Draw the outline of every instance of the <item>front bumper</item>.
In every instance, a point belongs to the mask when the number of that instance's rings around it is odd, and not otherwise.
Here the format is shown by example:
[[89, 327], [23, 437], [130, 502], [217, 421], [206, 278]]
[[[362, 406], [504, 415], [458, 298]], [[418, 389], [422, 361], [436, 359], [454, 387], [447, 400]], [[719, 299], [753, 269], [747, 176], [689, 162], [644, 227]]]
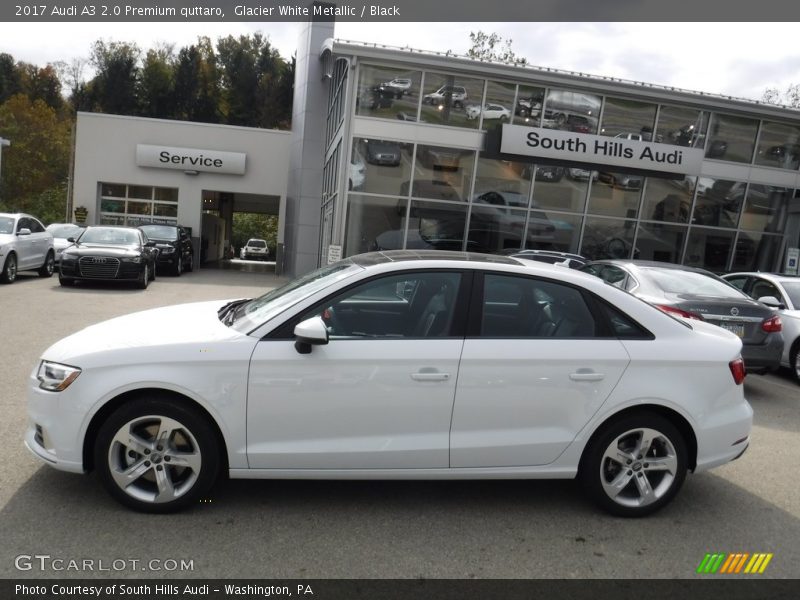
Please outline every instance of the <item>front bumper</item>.
[[112, 281], [116, 280], [131, 281], [138, 280], [144, 269], [145, 262], [137, 263], [121, 262], [114, 276], [104, 277], [100, 277], [92, 275], [87, 276], [82, 273], [76, 261], [66, 261], [61, 260], [59, 268], [60, 276], [64, 278], [103, 281]]

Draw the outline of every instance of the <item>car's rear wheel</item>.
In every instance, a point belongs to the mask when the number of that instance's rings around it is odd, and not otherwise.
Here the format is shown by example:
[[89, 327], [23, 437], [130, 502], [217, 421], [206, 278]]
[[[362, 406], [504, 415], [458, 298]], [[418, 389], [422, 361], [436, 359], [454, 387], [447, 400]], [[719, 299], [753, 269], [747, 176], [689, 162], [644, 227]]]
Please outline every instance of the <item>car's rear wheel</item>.
[[687, 455], [686, 442], [675, 426], [665, 418], [652, 413], [642, 412], [623, 417], [606, 425], [592, 440], [586, 450], [581, 465], [580, 477], [589, 494], [597, 504], [614, 515], [626, 517], [640, 517], [653, 513], [670, 502], [678, 492], [685, 479], [687, 467]]
[[145, 512], [172, 512], [196, 503], [209, 492], [217, 478], [220, 466], [218, 442], [212, 427], [206, 419], [190, 408], [161, 397], [149, 398], [143, 397], [121, 407], [109, 417], [99, 430], [94, 449], [95, 465], [103, 484], [115, 499], [128, 507]]
[[54, 254], [51, 250], [47, 255], [43, 264], [38, 270], [39, 276], [43, 278], [50, 277], [53, 275], [55, 268], [55, 261]]
[[7, 256], [5, 264], [2, 271], [0, 274], [0, 282], [9, 284], [15, 282], [17, 275], [17, 260], [15, 254], [12, 253]]

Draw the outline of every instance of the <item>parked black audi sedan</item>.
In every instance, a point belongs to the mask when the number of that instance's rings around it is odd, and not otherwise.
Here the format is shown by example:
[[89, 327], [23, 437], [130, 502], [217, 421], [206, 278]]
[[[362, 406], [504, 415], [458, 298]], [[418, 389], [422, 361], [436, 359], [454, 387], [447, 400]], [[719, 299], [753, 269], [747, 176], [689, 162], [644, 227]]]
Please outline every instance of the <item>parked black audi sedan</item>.
[[59, 281], [62, 286], [71, 286], [78, 280], [120, 280], [135, 281], [140, 289], [146, 289], [150, 281], [155, 279], [155, 266], [158, 253], [154, 242], [149, 240], [144, 232], [136, 228], [113, 226], [91, 226], [86, 228], [77, 239], [68, 238], [75, 243], [61, 254]]
[[149, 240], [154, 241], [158, 250], [157, 267], [167, 269], [173, 276], [180, 276], [184, 271], [189, 272], [193, 271], [193, 255], [194, 251], [191, 238], [184, 227], [176, 225], [148, 224], [139, 227], [145, 234]]

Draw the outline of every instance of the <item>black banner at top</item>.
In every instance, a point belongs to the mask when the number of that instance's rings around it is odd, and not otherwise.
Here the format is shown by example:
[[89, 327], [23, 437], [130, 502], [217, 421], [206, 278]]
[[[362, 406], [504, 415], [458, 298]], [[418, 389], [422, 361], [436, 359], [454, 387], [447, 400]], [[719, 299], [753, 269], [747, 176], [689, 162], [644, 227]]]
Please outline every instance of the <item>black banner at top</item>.
[[[334, 18], [338, 21], [359, 22], [670, 22], [736, 22], [773, 22], [800, 21], [800, 3], [783, 0], [635, 0], [528, 0], [493, 2], [482, 0], [343, 0], [330, 5], [300, 0], [11, 0], [0, 4], [0, 19], [4, 22], [214, 22], [290, 22], [305, 21], [315, 18]], [[735, 43], [735, 40], [720, 40], [721, 43]]]

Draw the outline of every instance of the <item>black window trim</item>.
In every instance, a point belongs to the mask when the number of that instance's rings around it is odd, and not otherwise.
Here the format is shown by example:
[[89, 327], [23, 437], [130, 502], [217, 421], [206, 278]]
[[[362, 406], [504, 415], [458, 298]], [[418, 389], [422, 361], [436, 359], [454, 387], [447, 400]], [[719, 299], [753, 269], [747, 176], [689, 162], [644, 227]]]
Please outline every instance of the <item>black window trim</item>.
[[398, 276], [405, 274], [432, 273], [455, 273], [461, 275], [461, 281], [455, 303], [455, 308], [451, 326], [450, 335], [433, 338], [419, 337], [388, 337], [350, 338], [338, 341], [415, 340], [446, 339], [463, 339], [465, 335], [468, 313], [474, 280], [474, 270], [470, 269], [450, 268], [411, 268], [401, 270], [381, 273], [362, 279], [332, 293], [314, 304], [294, 315], [263, 336], [260, 341], [291, 341], [295, 339], [294, 332], [295, 326], [302, 321], [302, 316], [314, 311], [330, 303], [331, 299], [347, 292], [360, 286], [382, 278]]
[[[475, 279], [473, 283], [467, 326], [466, 339], [473, 339], [540, 340], [604, 340], [615, 339], [620, 341], [655, 340], [655, 335], [624, 311], [615, 307], [592, 292], [578, 285], [561, 280], [529, 274], [481, 270], [476, 272]], [[486, 275], [503, 275], [541, 281], [571, 288], [579, 292], [597, 325], [597, 334], [590, 337], [527, 337], [485, 336], [481, 335], [483, 311], [483, 299]], [[621, 337], [616, 334], [608, 317], [602, 308], [603, 303], [620, 312], [647, 335], [631, 337]]]

